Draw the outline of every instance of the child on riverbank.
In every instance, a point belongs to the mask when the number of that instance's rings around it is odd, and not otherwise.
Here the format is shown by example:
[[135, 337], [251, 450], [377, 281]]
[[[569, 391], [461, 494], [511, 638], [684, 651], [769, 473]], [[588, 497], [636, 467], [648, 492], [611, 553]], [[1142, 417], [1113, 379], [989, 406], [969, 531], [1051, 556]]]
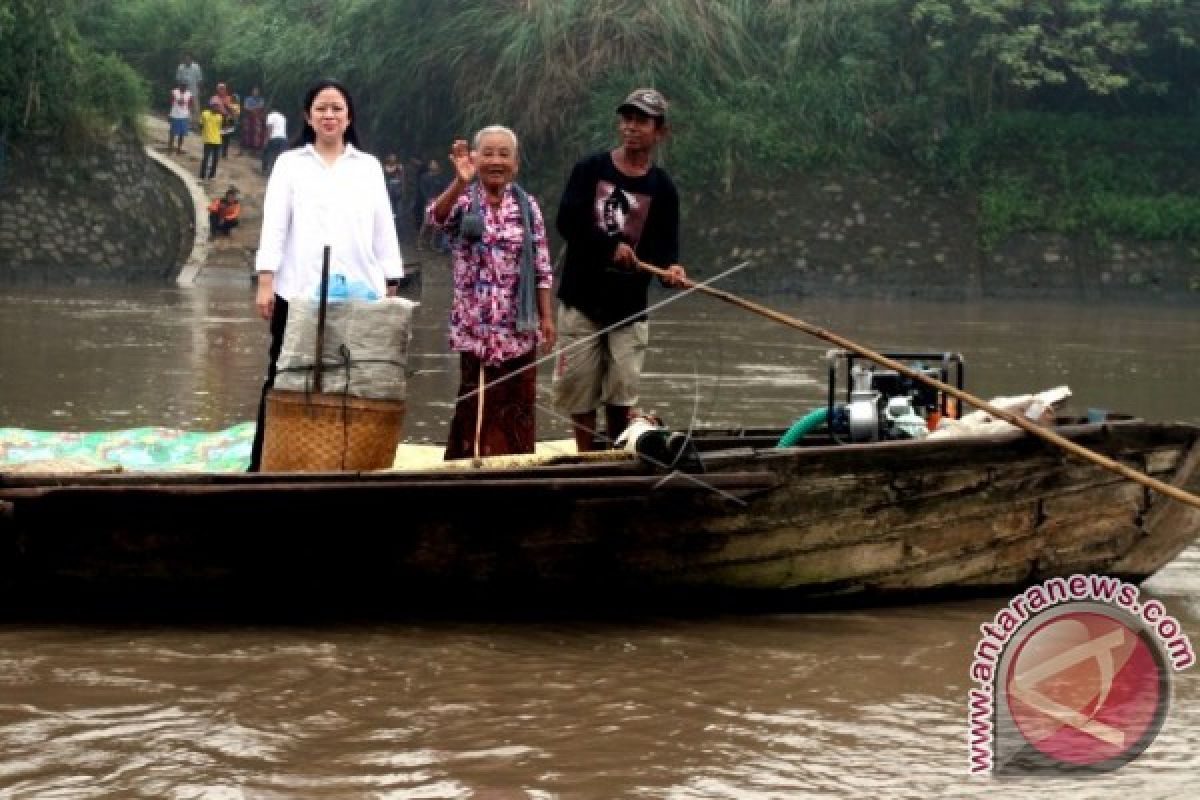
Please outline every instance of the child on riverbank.
[[239, 224], [241, 208], [237, 188], [230, 186], [222, 198], [213, 199], [208, 208], [209, 214], [210, 238], [220, 235], [229, 236], [233, 228]]

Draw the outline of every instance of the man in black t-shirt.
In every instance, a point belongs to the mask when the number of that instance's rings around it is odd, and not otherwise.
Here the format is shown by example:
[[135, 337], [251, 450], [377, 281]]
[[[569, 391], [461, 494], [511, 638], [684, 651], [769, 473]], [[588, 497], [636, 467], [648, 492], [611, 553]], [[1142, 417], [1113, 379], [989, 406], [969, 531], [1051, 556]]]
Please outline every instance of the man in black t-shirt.
[[648, 341], [647, 296], [650, 273], [636, 269], [639, 261], [667, 269], [664, 286], [683, 286], [687, 276], [679, 263], [679, 198], [669, 174], [652, 162], [656, 146], [667, 137], [667, 101], [656, 89], [636, 89], [617, 108], [620, 143], [614, 150], [590, 154], [574, 166], [561, 200], [556, 222], [567, 248], [558, 294], [561, 304], [558, 321], [560, 349], [555, 371], [555, 406], [572, 417], [577, 448], [582, 452], [593, 448], [597, 407], [604, 405], [607, 438], [612, 442], [625, 429], [630, 410], [637, 402], [644, 355]]

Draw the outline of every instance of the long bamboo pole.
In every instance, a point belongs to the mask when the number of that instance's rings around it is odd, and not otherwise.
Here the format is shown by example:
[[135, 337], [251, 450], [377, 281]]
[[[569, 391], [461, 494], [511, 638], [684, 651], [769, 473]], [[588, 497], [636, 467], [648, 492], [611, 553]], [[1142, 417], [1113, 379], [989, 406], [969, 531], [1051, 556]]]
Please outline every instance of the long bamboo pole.
[[[923, 383], [984, 411], [1079, 457], [1200, 510], [1200, 498], [1184, 489], [1166, 483], [1080, 445], [1047, 428], [1041, 426], [1022, 416], [997, 407], [970, 393], [926, 375], [840, 335], [722, 290], [685, 280], [683, 287], [696, 290], [836, 345], [907, 377]], [[663, 278], [667, 276], [667, 271], [638, 260], [637, 268]]]

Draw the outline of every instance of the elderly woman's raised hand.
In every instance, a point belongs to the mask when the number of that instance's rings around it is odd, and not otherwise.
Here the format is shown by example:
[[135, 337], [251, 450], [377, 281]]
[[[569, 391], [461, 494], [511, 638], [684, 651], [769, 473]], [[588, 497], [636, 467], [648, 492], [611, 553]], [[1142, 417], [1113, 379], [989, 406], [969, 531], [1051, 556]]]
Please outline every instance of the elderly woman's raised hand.
[[453, 144], [449, 155], [449, 159], [453, 166], [458, 180], [464, 184], [469, 184], [474, 178], [476, 174], [476, 166], [473, 159], [466, 141], [462, 139], [456, 139]]

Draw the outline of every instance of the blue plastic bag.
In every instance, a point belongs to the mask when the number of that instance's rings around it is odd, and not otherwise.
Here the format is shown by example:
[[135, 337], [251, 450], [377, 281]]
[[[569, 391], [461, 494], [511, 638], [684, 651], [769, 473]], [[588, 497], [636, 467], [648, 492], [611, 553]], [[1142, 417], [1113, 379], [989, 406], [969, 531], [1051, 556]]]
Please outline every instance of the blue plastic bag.
[[[335, 273], [330, 278], [327, 294], [328, 302], [337, 302], [349, 300], [360, 300], [375, 301], [380, 299], [380, 295], [368, 285], [361, 281], [347, 281], [345, 274]], [[313, 297], [319, 301], [320, 297], [320, 289], [318, 285]]]

